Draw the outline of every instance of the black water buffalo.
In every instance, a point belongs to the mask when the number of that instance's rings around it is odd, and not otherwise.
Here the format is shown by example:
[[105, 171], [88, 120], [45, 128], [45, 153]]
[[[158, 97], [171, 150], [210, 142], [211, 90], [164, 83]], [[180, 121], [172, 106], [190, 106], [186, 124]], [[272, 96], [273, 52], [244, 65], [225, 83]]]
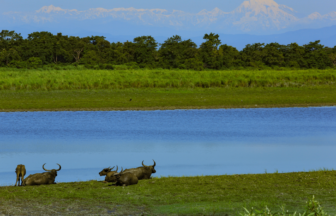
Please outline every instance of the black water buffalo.
[[108, 167], [110, 168], [106, 168], [104, 169], [100, 172], [99, 173], [100, 176], [106, 176], [105, 178], [105, 182], [116, 182], [116, 176], [115, 178], [114, 174], [117, 173], [118, 169], [118, 165], [115, 171], [112, 171], [114, 167], [112, 168]]
[[138, 183], [138, 179], [133, 172], [128, 172], [125, 170], [124, 172], [123, 169], [121, 172], [117, 173], [114, 174], [114, 175], [116, 179], [116, 186], [124, 186], [133, 185]]
[[[16, 173], [16, 181], [15, 185], [16, 187], [18, 182], [19, 182], [18, 186], [19, 185], [23, 186], [22, 185], [22, 183], [24, 179], [24, 177], [26, 173], [25, 165], [20, 164], [18, 165], [17, 166], [15, 171]], [[20, 183], [20, 179], [21, 179], [21, 183]]]
[[154, 165], [151, 166], [147, 166], [143, 164], [143, 160], [142, 163], [143, 167], [139, 167], [130, 169], [127, 169], [123, 172], [132, 172], [138, 179], [139, 180], [146, 179], [150, 179], [152, 173], [156, 173], [155, 167], [156, 165], [156, 163], [153, 159]]
[[57, 175], [57, 171], [60, 171], [61, 169], [61, 165], [57, 164], [59, 165], [59, 169], [58, 170], [54, 169], [50, 170], [45, 169], [44, 166], [45, 164], [42, 165], [43, 170], [47, 171], [47, 172], [30, 175], [23, 181], [23, 185], [34, 185], [51, 184], [56, 184], [55, 181], [55, 179]]

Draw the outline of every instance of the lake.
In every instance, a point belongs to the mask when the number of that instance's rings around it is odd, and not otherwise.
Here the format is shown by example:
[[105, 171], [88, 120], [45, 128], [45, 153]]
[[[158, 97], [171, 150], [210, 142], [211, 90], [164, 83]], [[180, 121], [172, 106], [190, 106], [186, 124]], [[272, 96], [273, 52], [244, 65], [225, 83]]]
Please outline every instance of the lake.
[[0, 112], [0, 185], [13, 185], [15, 181], [15, 169], [18, 164], [25, 164], [27, 171], [26, 177], [31, 173], [43, 172], [42, 166], [45, 162], [47, 169], [59, 168], [56, 163], [63, 165], [56, 178], [57, 182], [81, 181], [88, 180], [104, 180], [97, 174], [104, 168], [117, 165], [124, 168], [139, 167], [144, 159], [145, 165], [153, 165], [153, 158], [157, 163], [155, 176], [180, 176], [213, 175], [276, 172], [306, 171], [323, 168], [332, 169], [336, 168], [336, 107], [314, 107], [310, 108], [280, 108], [183, 110], [151, 111], [127, 111], [31, 112]]

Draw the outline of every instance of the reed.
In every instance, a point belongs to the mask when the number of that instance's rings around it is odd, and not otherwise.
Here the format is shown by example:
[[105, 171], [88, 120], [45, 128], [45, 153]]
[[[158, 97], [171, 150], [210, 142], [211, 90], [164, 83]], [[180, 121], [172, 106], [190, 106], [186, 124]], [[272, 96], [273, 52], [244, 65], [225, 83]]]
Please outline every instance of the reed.
[[281, 87], [279, 88], [290, 87], [316, 86], [323, 85], [336, 85], [336, 70], [332, 69], [326, 70], [288, 70], [280, 71], [276, 70], [262, 71], [235, 70], [231, 71], [200, 71], [155, 69], [149, 70], [144, 69], [130, 70], [100, 70], [78, 69], [69, 68], [71, 70], [57, 70], [53, 69], [49, 70], [32, 70], [0, 69], [0, 90], [65, 90], [88, 89], [117, 89], [140, 88], [211, 88], [215, 87], [220, 88], [230, 88]]

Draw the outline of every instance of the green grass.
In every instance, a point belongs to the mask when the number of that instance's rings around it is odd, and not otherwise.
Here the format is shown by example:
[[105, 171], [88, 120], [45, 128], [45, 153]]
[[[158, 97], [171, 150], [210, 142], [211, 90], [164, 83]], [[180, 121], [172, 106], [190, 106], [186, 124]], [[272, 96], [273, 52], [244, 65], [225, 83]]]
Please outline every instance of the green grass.
[[0, 67], [0, 110], [5, 111], [34, 110], [100, 110], [175, 109], [208, 108], [241, 108], [262, 107], [321, 106], [336, 105], [336, 70], [289, 70], [279, 71], [275, 70], [255, 71], [240, 70], [230, 71], [204, 71], [170, 70], [155, 69], [151, 70], [90, 70], [81, 68], [66, 70], [45, 70], [41, 69], [31, 70], [5, 69]]
[[137, 110], [182, 109], [217, 108], [248, 108], [271, 107], [294, 107], [317, 106], [327, 106], [336, 105], [336, 86], [315, 86], [317, 87], [285, 88], [212, 88], [207, 89], [199, 88], [193, 89], [181, 88], [177, 89], [173, 88], [149, 89], [131, 89], [115, 90], [111, 89], [105, 90], [72, 90], [38, 91], [18, 91], [4, 90], [0, 91], [0, 111], [25, 111], [48, 110], [52, 111], [69, 110]]
[[264, 209], [266, 206], [274, 212], [280, 211], [282, 206], [291, 213], [305, 211], [306, 202], [314, 196], [319, 201], [326, 212], [332, 215], [336, 215], [336, 171], [321, 170], [309, 172], [261, 174], [231, 175], [185, 177], [165, 177], [142, 180], [136, 185], [125, 187], [117, 187], [97, 181], [60, 183], [53, 185], [18, 187], [8, 186], [0, 188], [0, 213], [14, 215], [21, 211], [21, 215], [43, 213], [50, 216], [56, 212], [65, 215], [102, 214], [113, 211], [118, 215], [191, 215], [237, 215], [244, 211], [243, 207], [249, 209]]
[[139, 88], [199, 88], [222, 87], [294, 87], [324, 85], [331, 85], [335, 86], [336, 80], [336, 70], [332, 69], [326, 70], [293, 70], [279, 71], [275, 70], [265, 71], [246, 71], [242, 70], [228, 71], [200, 71], [155, 69], [149, 70], [34, 70], [2, 69], [0, 72], [0, 90], [64, 90], [87, 89], [116, 89]]

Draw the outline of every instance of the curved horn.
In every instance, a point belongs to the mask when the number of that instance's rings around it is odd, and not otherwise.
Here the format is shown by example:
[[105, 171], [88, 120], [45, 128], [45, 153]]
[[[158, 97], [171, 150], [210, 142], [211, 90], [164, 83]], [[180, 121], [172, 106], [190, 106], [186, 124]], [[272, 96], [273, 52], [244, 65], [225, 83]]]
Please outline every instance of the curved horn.
[[123, 171], [123, 168], [121, 166], [121, 170], [120, 173], [124, 172]]
[[59, 169], [55, 171], [60, 171], [61, 169], [61, 165], [57, 164], [59, 165]]
[[156, 165], [156, 163], [153, 159], [154, 164], [153, 167], [157, 166]]
[[112, 171], [113, 170], [115, 166], [111, 168], [109, 166], [109, 170]]
[[149, 167], [145, 165], [144, 165], [142, 160], [142, 165], [145, 167]]
[[48, 171], [52, 171], [50, 170], [45, 169], [44, 167], [46, 163], [44, 164], [43, 164], [42, 168], [44, 169], [42, 170]]
[[118, 172], [118, 165], [117, 167], [115, 172]]

